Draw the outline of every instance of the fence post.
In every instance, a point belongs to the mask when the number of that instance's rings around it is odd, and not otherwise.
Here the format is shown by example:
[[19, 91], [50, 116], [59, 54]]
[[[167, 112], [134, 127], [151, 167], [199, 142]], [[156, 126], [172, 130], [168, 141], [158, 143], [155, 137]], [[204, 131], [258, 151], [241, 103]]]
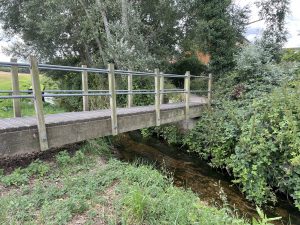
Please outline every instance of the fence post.
[[[12, 66], [11, 69], [12, 87], [13, 95], [20, 95], [19, 84], [18, 71], [18, 67], [16, 66]], [[14, 117], [21, 117], [21, 110], [20, 103], [20, 99], [13, 98], [13, 107]], [[13, 58], [11, 60], [12, 63], [17, 63], [17, 59]]]
[[[89, 111], [89, 98], [87, 94], [88, 94], [88, 73], [87, 71], [83, 71], [82, 74], [82, 91], [84, 95], [83, 98], [83, 111]], [[82, 65], [82, 68], [87, 68], [87, 66], [86, 65]]]
[[212, 94], [212, 75], [210, 72], [209, 76], [208, 85], [208, 105], [211, 106]]
[[116, 100], [116, 92], [115, 81], [115, 77], [114, 64], [110, 63], [109, 65], [108, 63], [108, 71], [109, 69], [108, 75], [109, 83], [110, 101], [111, 114], [112, 130], [112, 135], [117, 135], [118, 133], [117, 117]]
[[156, 119], [156, 126], [160, 126], [161, 122], [160, 121], [160, 76], [159, 69], [155, 69], [155, 103]]
[[161, 91], [160, 96], [160, 104], [161, 104], [165, 103], [163, 102], [164, 98], [164, 93], [163, 95], [164, 89], [164, 77], [163, 73], [161, 73], [160, 80], [160, 93]]
[[189, 119], [189, 111], [190, 95], [190, 71], [187, 71], [185, 75], [184, 85], [185, 93], [185, 118], [187, 122]]
[[32, 86], [34, 98], [34, 102], [35, 110], [37, 118], [37, 123], [38, 127], [39, 137], [41, 151], [45, 151], [49, 148], [48, 143], [47, 134], [44, 115], [43, 112], [43, 106], [42, 95], [39, 76], [38, 64], [37, 60], [35, 56], [31, 56], [29, 57], [30, 65], [30, 70], [32, 82]]
[[134, 75], [130, 74], [128, 76], [128, 108], [131, 108], [133, 104], [133, 93], [132, 95], [133, 87], [133, 76]]

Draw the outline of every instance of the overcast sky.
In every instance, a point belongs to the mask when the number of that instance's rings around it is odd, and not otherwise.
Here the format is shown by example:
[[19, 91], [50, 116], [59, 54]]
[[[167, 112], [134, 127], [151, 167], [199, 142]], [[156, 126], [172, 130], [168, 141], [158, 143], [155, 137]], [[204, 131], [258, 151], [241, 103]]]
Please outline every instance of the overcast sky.
[[[285, 46], [289, 48], [294, 47], [300, 47], [300, 1], [298, 0], [291, 0], [290, 13], [288, 16], [287, 21], [287, 28], [289, 33], [288, 36], [288, 41]], [[250, 25], [247, 29], [245, 36], [246, 36], [248, 40], [253, 41], [255, 40], [255, 38], [260, 36], [263, 30], [264, 26], [264, 23], [265, 22], [261, 21]], [[257, 0], [235, 0], [237, 4], [244, 6], [248, 4], [249, 5], [252, 12], [250, 21], [254, 21], [258, 19], [258, 11], [254, 3]], [[2, 50], [2, 47], [8, 45], [8, 43], [4, 41], [0, 41], [0, 61], [8, 61], [10, 57], [9, 56], [5, 56]], [[4, 34], [2, 30], [0, 30], [0, 34]]]
[[[286, 25], [288, 30], [288, 41], [285, 45], [285, 47], [291, 48], [296, 47], [300, 47], [300, 1], [298, 0], [291, 0], [290, 11], [286, 21]], [[254, 41], [257, 36], [260, 36], [263, 30], [264, 26], [264, 21], [260, 21], [260, 22], [255, 23], [248, 26], [247, 31], [245, 35], [250, 41]], [[235, 2], [242, 6], [249, 5], [252, 12], [250, 20], [250, 22], [259, 19], [258, 14], [258, 10], [254, 3], [257, 0], [235, 0]]]

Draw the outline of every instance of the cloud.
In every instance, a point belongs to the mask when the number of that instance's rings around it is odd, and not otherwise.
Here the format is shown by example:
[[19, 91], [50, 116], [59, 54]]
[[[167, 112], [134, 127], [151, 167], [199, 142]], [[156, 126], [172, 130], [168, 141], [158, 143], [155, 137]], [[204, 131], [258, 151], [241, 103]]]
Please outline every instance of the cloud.
[[291, 11], [287, 19], [287, 28], [289, 33], [288, 38], [288, 42], [286, 43], [286, 47], [290, 47], [288, 48], [295, 47], [300, 47], [300, 15], [298, 11], [299, 11], [300, 7], [300, 1], [294, 0], [292, 0], [291, 3], [290, 7], [290, 11]]
[[[287, 42], [284, 47], [293, 48], [300, 47], [300, 15], [298, 11], [299, 11], [300, 7], [300, 1], [298, 0], [291, 0], [290, 10], [290, 14], [288, 16], [286, 21], [286, 25], [288, 32]], [[265, 25], [263, 21], [262, 21], [249, 25], [246, 31], [246, 38], [251, 41], [252, 41], [256, 40], [254, 39], [260, 37], [265, 27]], [[258, 14], [258, 10], [254, 3], [256, 0], [237, 0], [235, 1], [238, 5], [243, 6], [249, 5], [252, 13], [251, 14], [250, 21], [254, 21], [258, 19], [259, 18]]]

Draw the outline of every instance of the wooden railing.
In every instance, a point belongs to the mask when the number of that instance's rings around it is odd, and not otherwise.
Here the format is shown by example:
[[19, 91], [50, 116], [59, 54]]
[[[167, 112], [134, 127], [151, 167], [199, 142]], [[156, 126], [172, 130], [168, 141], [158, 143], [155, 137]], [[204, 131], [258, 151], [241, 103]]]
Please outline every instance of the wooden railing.
[[[156, 125], [160, 127], [160, 107], [163, 102], [164, 95], [170, 93], [182, 93], [186, 96], [184, 97], [185, 105], [185, 119], [188, 120], [189, 118], [190, 96], [191, 92], [204, 92], [202, 91], [190, 91], [191, 78], [199, 78], [208, 80], [208, 88], [207, 93], [208, 104], [211, 105], [212, 93], [212, 75], [206, 76], [194, 76], [188, 71], [183, 75], [161, 73], [158, 68], [153, 72], [141, 72], [133, 71], [115, 70], [114, 64], [108, 64], [108, 69], [88, 68], [85, 64], [80, 67], [63, 66], [55, 65], [39, 64], [35, 56], [29, 56], [29, 64], [23, 63], [18, 63], [16, 59], [12, 59], [11, 62], [0, 62], [0, 67], [11, 67], [12, 85], [12, 90], [0, 90], [0, 93], [7, 93], [12, 94], [7, 96], [1, 94], [0, 99], [12, 99], [13, 103], [14, 117], [21, 117], [21, 108], [20, 99], [25, 98], [32, 98], [34, 103], [36, 118], [37, 116], [37, 124], [38, 128], [40, 145], [42, 150], [48, 149], [48, 143], [42, 97], [59, 97], [78, 96], [82, 97], [83, 111], [89, 111], [89, 96], [109, 96], [110, 100], [111, 118], [112, 131], [113, 135], [118, 135], [117, 105], [116, 96], [119, 94], [127, 94], [128, 98], [127, 108], [133, 107], [133, 98], [135, 94], [155, 94]], [[44, 95], [40, 84], [40, 70], [51, 70], [81, 72], [82, 74], [82, 90], [46, 90]], [[89, 90], [88, 83], [89, 73], [93, 73], [108, 74], [109, 88], [108, 90]], [[154, 76], [155, 90], [133, 90], [133, 76]], [[19, 90], [18, 68], [29, 68], [30, 70], [32, 85], [32, 93], [27, 90]], [[184, 79], [184, 89], [164, 89], [165, 78], [180, 78]], [[117, 75], [126, 75], [128, 78], [128, 90], [116, 90], [116, 83], [115, 76]]]

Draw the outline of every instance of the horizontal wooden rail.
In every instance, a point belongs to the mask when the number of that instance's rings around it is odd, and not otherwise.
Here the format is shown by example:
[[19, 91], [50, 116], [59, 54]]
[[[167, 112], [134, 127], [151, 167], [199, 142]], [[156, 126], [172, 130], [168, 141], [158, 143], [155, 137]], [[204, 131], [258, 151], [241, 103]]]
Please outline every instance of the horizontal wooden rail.
[[[117, 95], [128, 95], [127, 102], [127, 107], [132, 109], [134, 95], [150, 94], [155, 96], [155, 122], [156, 126], [161, 126], [161, 108], [164, 103], [164, 97], [168, 94], [184, 94], [184, 100], [185, 104], [184, 115], [186, 121], [190, 118], [190, 95], [194, 92], [207, 92], [208, 105], [211, 105], [212, 93], [212, 75], [207, 76], [197, 76], [191, 75], [189, 71], [184, 75], [163, 73], [156, 69], [153, 72], [149, 71], [143, 72], [135, 71], [115, 70], [114, 64], [109, 64], [107, 69], [89, 68], [85, 65], [79, 67], [43, 64], [39, 64], [35, 56], [29, 56], [30, 63], [19, 63], [14, 59], [9, 62], [0, 62], [0, 66], [11, 67], [12, 86], [12, 90], [0, 90], [0, 93], [9, 95], [0, 95], [0, 99], [13, 99], [14, 117], [21, 117], [20, 99], [29, 98], [33, 99], [37, 121], [40, 147], [41, 152], [49, 148], [47, 137], [47, 129], [45, 123], [42, 98], [45, 97], [82, 97], [82, 108], [85, 112], [90, 111], [89, 96], [109, 96], [110, 100], [111, 120], [111, 134], [116, 135], [119, 133], [117, 109]], [[39, 70], [56, 70], [70, 72], [81, 72], [82, 80], [81, 90], [41, 90], [39, 75]], [[109, 90], [89, 90], [89, 73], [95, 73], [99, 75], [108, 75]], [[154, 77], [155, 90], [134, 90], [133, 81], [133, 76], [150, 76]], [[29, 68], [32, 80], [32, 90], [19, 90], [18, 68]], [[208, 79], [208, 90], [204, 91], [196, 90], [191, 92], [190, 87], [191, 79], [202, 78]], [[184, 79], [184, 89], [169, 89], [165, 88], [165, 79], [169, 78], [176, 79]], [[128, 80], [127, 90], [117, 90], [116, 85], [116, 75], [126, 75]]]

